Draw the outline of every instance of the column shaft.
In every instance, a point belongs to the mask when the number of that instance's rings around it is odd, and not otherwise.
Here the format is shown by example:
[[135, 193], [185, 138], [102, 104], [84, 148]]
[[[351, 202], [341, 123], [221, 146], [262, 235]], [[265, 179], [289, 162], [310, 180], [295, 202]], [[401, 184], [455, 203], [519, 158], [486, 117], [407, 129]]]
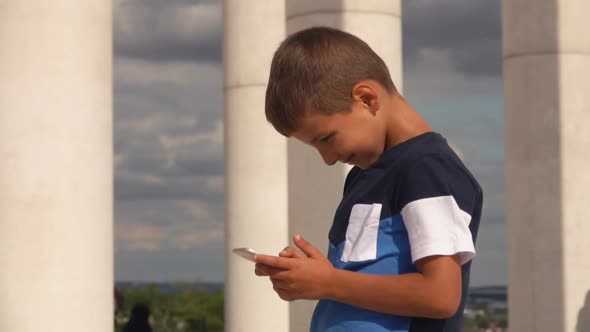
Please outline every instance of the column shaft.
[[269, 0], [224, 0], [224, 17], [225, 115], [224, 122], [225, 130], [226, 274], [225, 331], [258, 331], [279, 332], [288, 330], [288, 304], [279, 299], [268, 279], [254, 276], [254, 264], [230, 253], [234, 247], [250, 247], [266, 253], [275, 255], [287, 245], [287, 162], [286, 139], [280, 136], [266, 120], [264, 112], [265, 92], [273, 53], [285, 36], [285, 1]]
[[503, 48], [505, 92], [505, 132], [509, 306], [509, 319], [510, 331], [581, 331], [588, 327], [578, 316], [590, 291], [590, 261], [586, 256], [590, 249], [590, 227], [587, 203], [590, 199], [590, 175], [587, 171], [590, 166], [590, 96], [587, 91], [590, 68], [590, 23], [583, 13], [590, 12], [590, 3], [584, 0], [552, 1], [539, 2], [534, 0], [507, 0], [502, 2], [503, 18]]
[[112, 114], [112, 13], [110, 0], [54, 0], [50, 2], [26, 0], [4, 0], [0, 5], [0, 158], [0, 278], [0, 331], [46, 332], [82, 331], [96, 332], [113, 331], [113, 181]]

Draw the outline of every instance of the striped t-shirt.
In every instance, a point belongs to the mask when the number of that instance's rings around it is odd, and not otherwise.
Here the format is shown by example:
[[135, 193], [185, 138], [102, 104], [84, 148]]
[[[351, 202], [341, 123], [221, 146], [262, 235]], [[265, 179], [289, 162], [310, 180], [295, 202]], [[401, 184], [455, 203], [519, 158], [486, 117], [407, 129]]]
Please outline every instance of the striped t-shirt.
[[312, 317], [311, 332], [322, 331], [416, 331], [425, 332], [436, 331], [455, 332], [461, 330], [464, 304], [468, 289], [471, 260], [475, 254], [474, 245], [480, 220], [482, 205], [482, 189], [441, 135], [431, 132], [413, 138], [387, 150], [371, 168], [365, 170], [355, 167], [350, 171], [345, 182], [343, 198], [337, 209], [329, 235], [328, 258], [336, 268], [365, 273], [381, 275], [395, 275], [417, 272], [415, 261], [433, 255], [460, 255], [462, 267], [462, 301], [457, 313], [449, 319], [413, 318], [384, 314], [329, 300], [320, 300]]

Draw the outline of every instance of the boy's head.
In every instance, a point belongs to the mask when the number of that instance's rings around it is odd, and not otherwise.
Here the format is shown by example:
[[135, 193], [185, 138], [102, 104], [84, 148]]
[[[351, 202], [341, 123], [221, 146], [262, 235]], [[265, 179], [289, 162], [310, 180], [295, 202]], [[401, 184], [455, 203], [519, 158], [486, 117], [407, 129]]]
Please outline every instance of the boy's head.
[[282, 135], [289, 136], [297, 128], [298, 122], [305, 113], [313, 111], [327, 114], [349, 110], [352, 99], [352, 89], [359, 82], [370, 79], [378, 82], [387, 90], [395, 92], [395, 87], [392, 81], [387, 67], [384, 62], [364, 41], [346, 32], [326, 27], [313, 27], [290, 35], [280, 46], [273, 56], [266, 94], [266, 118]]
[[[384, 128], [376, 123], [371, 123], [367, 117], [374, 116], [379, 105], [371, 104], [378, 90], [393, 95], [397, 92], [384, 61], [361, 39], [342, 31], [325, 27], [313, 27], [290, 35], [280, 46], [273, 56], [266, 94], [265, 110], [267, 119], [277, 131], [286, 136], [292, 136], [317, 148], [327, 164], [332, 164], [337, 161], [348, 162], [366, 168], [383, 152], [383, 142]], [[361, 108], [366, 108], [368, 114], [362, 114]]]

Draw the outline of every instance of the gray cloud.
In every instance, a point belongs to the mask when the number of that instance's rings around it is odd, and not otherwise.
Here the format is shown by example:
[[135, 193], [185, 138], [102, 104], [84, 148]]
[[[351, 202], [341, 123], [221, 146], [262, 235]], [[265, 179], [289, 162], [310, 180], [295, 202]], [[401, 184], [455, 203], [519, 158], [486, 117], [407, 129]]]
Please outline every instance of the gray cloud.
[[166, 63], [152, 62], [135, 59], [115, 58], [114, 69], [115, 119], [118, 124], [124, 123], [125, 129], [162, 134], [195, 133], [195, 128], [199, 131], [212, 130], [222, 118], [223, 112], [223, 86], [222, 79], [223, 73], [221, 68], [211, 63]]
[[185, 280], [200, 281], [205, 280], [216, 281], [223, 280], [223, 214], [211, 214], [213, 210], [222, 210], [194, 200], [155, 201], [118, 201], [114, 208], [118, 217], [115, 227], [115, 272], [116, 280], [133, 280], [156, 281]]
[[420, 61], [422, 51], [427, 49], [442, 50], [448, 50], [453, 68], [457, 71], [468, 76], [501, 76], [501, 26], [500, 1], [496, 0], [404, 0], [403, 6], [404, 62], [410, 65], [414, 65]]
[[113, 30], [114, 34], [114, 51], [116, 56], [122, 56], [154, 61], [211, 61], [219, 63], [221, 59], [222, 38], [221, 9], [220, 1], [174, 0], [128, 0], [115, 2]]
[[115, 197], [117, 201], [158, 201], [191, 199], [203, 202], [216, 214], [220, 214], [223, 199], [222, 182], [224, 164], [221, 120], [222, 114], [222, 73], [219, 67], [211, 63], [164, 63], [124, 59], [115, 59], [115, 149], [116, 161], [115, 184]]
[[136, 140], [132, 143], [127, 142], [116, 146], [118, 161], [115, 180], [115, 196], [117, 200], [144, 200], [191, 199], [189, 198], [200, 199], [210, 203], [223, 199], [221, 188], [217, 183], [219, 178], [223, 176], [224, 165], [222, 148], [221, 144], [208, 141], [200, 143], [190, 143], [182, 147], [165, 148], [153, 137], [148, 136], [143, 139], [134, 138], [130, 133], [124, 137]]
[[215, 203], [223, 200], [223, 192], [210, 185], [207, 178], [199, 176], [175, 177], [157, 177], [143, 176], [135, 174], [123, 174], [116, 175], [115, 196], [116, 200], [167, 200], [190, 199], [197, 199], [211, 205]]

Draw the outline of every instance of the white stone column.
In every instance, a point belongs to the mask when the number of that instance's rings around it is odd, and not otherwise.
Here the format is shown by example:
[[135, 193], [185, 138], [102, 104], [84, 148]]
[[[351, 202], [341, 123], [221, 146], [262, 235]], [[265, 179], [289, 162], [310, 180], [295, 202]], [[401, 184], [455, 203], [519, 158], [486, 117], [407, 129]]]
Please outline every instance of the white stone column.
[[588, 205], [590, 198], [590, 97], [588, 91], [590, 72], [590, 22], [587, 18], [590, 8], [588, 0], [549, 1], [525, 0], [504, 0], [502, 4], [505, 95], [505, 122], [508, 270], [509, 298], [509, 323], [511, 331], [582, 331], [589, 319], [590, 308], [584, 308], [584, 302], [590, 291], [590, 240], [590, 212]]
[[266, 120], [264, 112], [265, 92], [273, 53], [285, 36], [285, 0], [224, 0], [224, 7], [225, 125], [226, 265], [226, 278], [225, 325], [226, 331], [257, 331], [279, 332], [288, 330], [289, 318], [288, 304], [282, 301], [273, 290], [268, 279], [254, 276], [254, 264], [232, 254], [231, 249], [237, 247], [250, 247], [266, 253], [275, 255], [287, 245], [287, 161], [286, 140]]
[[45, 332], [87, 331], [92, 332], [113, 331], [113, 195], [112, 102], [112, 14], [110, 0], [54, 0], [50, 1], [18, 0], [5, 0], [0, 3], [0, 161], [0, 331]]
[[[394, 83], [400, 92], [402, 89], [402, 45], [401, 22], [401, 0], [350, 0], [328, 1], [306, 0], [287, 0], [287, 33], [291, 34], [302, 29], [318, 25], [334, 27], [356, 35], [365, 41], [383, 58], [389, 69]], [[350, 167], [340, 163], [329, 167], [324, 164], [318, 152], [294, 140], [288, 140], [289, 176], [289, 234], [299, 233], [321, 250], [328, 252], [328, 232], [332, 222], [334, 212], [342, 196], [343, 184]], [[307, 331], [316, 301], [296, 301], [291, 304], [291, 332]]]

